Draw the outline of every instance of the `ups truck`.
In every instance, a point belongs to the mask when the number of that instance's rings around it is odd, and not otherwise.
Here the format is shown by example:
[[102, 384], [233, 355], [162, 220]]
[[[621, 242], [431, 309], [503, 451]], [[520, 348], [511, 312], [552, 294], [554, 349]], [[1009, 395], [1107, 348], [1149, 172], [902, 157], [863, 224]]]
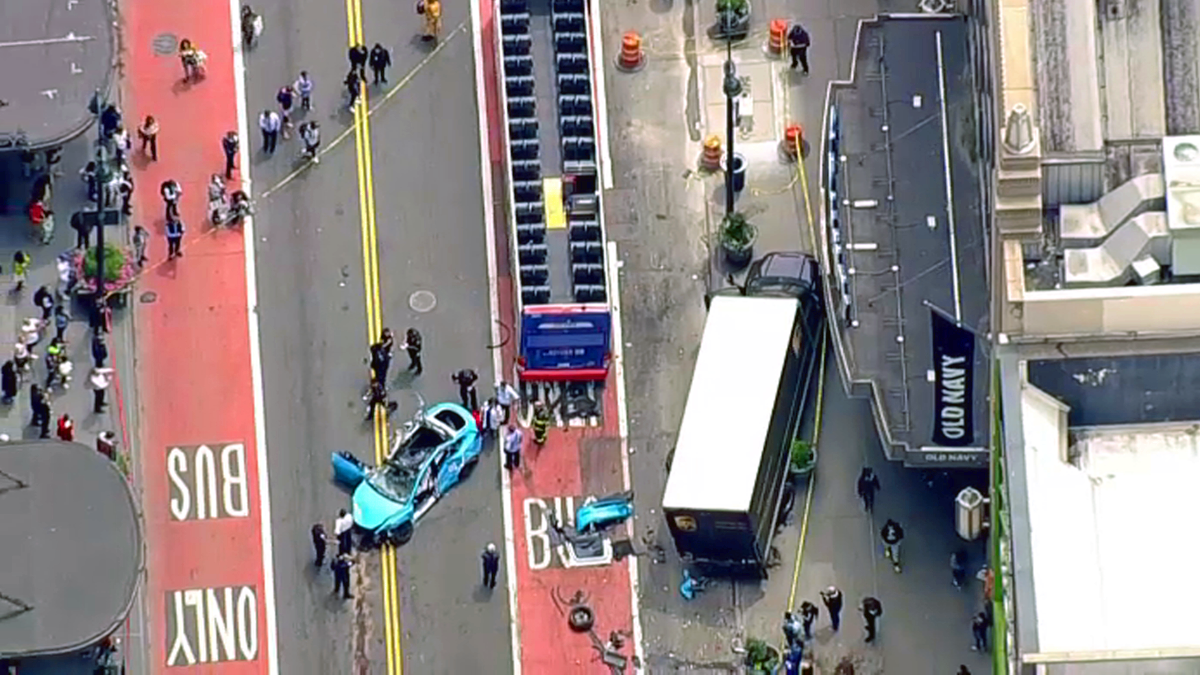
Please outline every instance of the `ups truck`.
[[711, 296], [704, 332], [677, 440], [672, 452], [662, 508], [680, 557], [709, 573], [766, 577], [767, 561], [787, 478], [791, 441], [795, 435], [818, 360], [825, 329], [817, 263], [810, 255], [775, 251], [752, 264], [744, 285]]

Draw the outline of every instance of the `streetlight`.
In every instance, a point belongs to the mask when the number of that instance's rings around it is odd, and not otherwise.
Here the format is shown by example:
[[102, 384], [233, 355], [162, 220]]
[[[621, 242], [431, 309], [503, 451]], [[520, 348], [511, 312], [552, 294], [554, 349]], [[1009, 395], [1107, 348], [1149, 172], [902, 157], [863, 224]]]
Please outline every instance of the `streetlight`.
[[742, 84], [736, 73], [736, 67], [732, 58], [732, 38], [727, 43], [727, 58], [724, 64], [724, 73], [723, 90], [726, 97], [727, 111], [727, 156], [725, 174], [726, 202], [726, 216], [733, 215], [735, 195], [733, 174], [735, 169], [734, 136], [736, 123], [735, 100], [742, 94]]

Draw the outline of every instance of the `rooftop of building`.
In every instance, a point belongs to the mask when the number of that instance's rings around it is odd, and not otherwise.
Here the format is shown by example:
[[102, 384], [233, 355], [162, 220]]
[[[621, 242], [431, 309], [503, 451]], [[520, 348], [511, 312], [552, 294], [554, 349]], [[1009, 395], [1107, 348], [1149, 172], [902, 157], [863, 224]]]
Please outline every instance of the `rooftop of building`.
[[[860, 23], [851, 80], [831, 84], [826, 149], [835, 148], [822, 169], [826, 228], [823, 261], [836, 277], [830, 298], [843, 374], [872, 393], [877, 422], [890, 457], [921, 464], [935, 453], [945, 457], [934, 441], [935, 395], [931, 313], [937, 311], [979, 335], [988, 334], [987, 250], [980, 212], [980, 188], [975, 151], [974, 90], [968, 53], [966, 24], [961, 18], [884, 16]], [[988, 446], [985, 401], [988, 373], [983, 350], [975, 349], [973, 387], [969, 394], [975, 430], [962, 449], [966, 453], [946, 463], [986, 461], [985, 455], [966, 451]]]
[[1035, 359], [1003, 366], [1006, 392], [1018, 393], [1015, 399], [1006, 396], [1006, 431], [1010, 439], [1009, 472], [1013, 503], [1013, 545], [1017, 599], [1021, 607], [1018, 640], [1022, 656], [1028, 663], [1087, 664], [1087, 668], [1047, 672], [1128, 673], [1195, 672], [1193, 659], [1200, 656], [1200, 634], [1195, 631], [1190, 609], [1200, 604], [1200, 589], [1186, 581], [1200, 548], [1200, 541], [1179, 529], [1180, 515], [1200, 510], [1200, 404], [1200, 353]]
[[[68, 2], [45, 2], [41, 0], [10, 0], [4, 4], [3, 19], [0, 23], [0, 82], [5, 83], [0, 95], [0, 151], [12, 150], [20, 141], [34, 148], [60, 145], [86, 130], [93, 118], [87, 106], [96, 90], [108, 92], [114, 71], [114, 17], [109, 0], [72, 0]], [[168, 53], [175, 52], [172, 38]]]
[[0, 569], [0, 657], [20, 658], [68, 653], [88, 646], [116, 630], [129, 612], [142, 571], [142, 534], [133, 496], [123, 474], [104, 456], [82, 444], [53, 441], [0, 442], [0, 536], [5, 554]]

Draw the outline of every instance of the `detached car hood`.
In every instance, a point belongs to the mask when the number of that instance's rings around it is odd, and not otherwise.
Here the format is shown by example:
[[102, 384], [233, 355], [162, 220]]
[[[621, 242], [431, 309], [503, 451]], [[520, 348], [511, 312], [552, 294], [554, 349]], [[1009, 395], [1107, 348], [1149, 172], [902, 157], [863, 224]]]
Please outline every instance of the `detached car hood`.
[[[402, 517], [411, 518], [411, 505], [398, 503], [376, 490], [369, 481], [363, 480], [353, 492], [352, 501], [352, 513], [354, 522], [362, 528], [373, 531], [387, 523]], [[407, 516], [403, 516], [405, 512], [409, 512]]]

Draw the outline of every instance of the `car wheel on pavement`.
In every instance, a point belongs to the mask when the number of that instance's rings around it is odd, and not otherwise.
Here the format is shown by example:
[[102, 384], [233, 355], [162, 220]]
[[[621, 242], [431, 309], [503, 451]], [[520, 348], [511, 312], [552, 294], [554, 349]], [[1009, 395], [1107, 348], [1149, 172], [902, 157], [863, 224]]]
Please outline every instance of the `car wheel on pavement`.
[[459, 472], [459, 480], [465, 480], [470, 476], [478, 463], [478, 455], [464, 463]]
[[595, 617], [591, 608], [586, 605], [577, 605], [571, 608], [568, 618], [568, 622], [571, 629], [576, 632], [585, 632], [591, 629], [594, 625]]
[[410, 520], [389, 531], [387, 538], [388, 542], [396, 546], [400, 546], [408, 542], [412, 537], [414, 530], [413, 524]]

